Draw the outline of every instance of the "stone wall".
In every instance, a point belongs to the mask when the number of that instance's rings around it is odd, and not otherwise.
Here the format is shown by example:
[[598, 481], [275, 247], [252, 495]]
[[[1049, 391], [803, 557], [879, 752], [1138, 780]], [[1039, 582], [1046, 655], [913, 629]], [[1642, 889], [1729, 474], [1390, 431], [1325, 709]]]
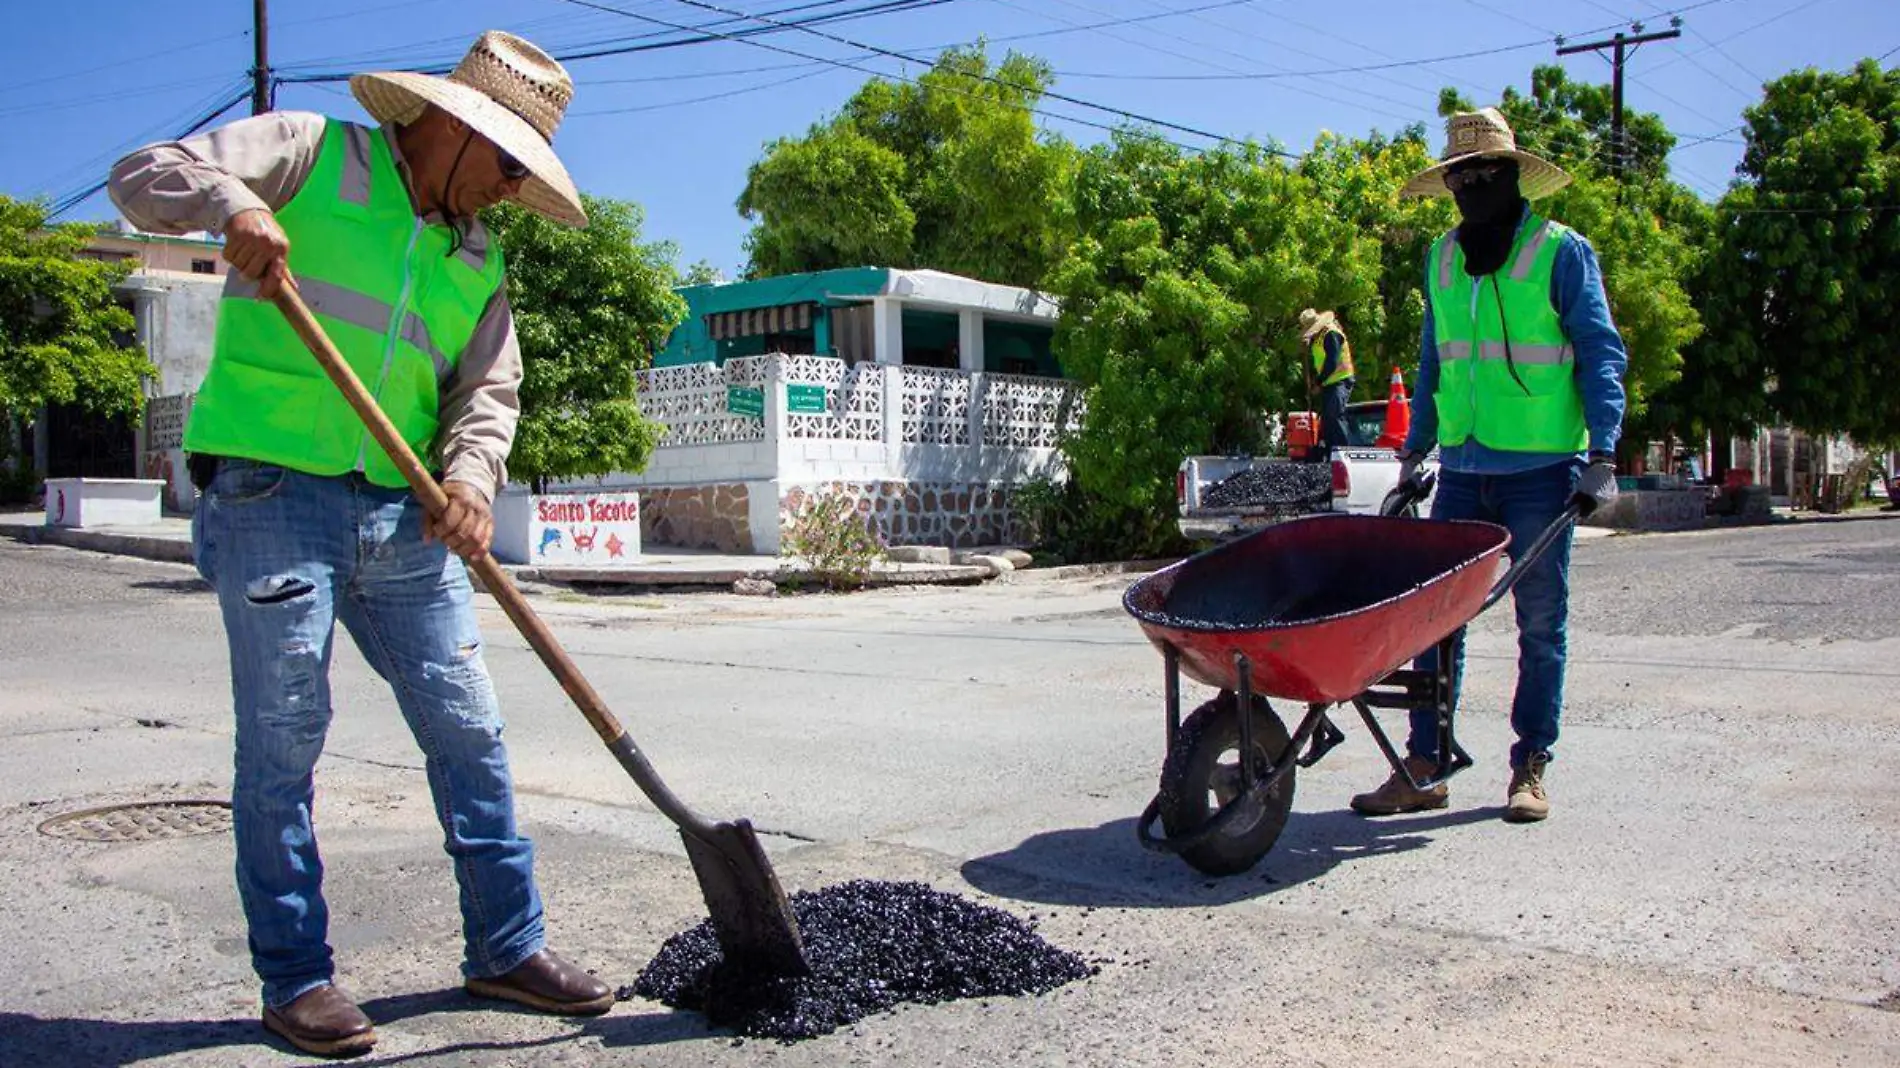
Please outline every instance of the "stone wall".
[[872, 518], [888, 544], [966, 547], [1017, 544], [1021, 533], [1009, 507], [1010, 487], [999, 483], [976, 484], [968, 483], [887, 481], [867, 482], [830, 481], [789, 489], [781, 500], [781, 520], [788, 523], [809, 494], [845, 494], [856, 502], [860, 513]]
[[743, 483], [721, 483], [709, 485], [676, 487], [643, 487], [639, 489], [641, 504], [641, 533], [643, 545], [707, 549], [731, 553], [752, 553], [756, 551], [750, 531], [748, 486]]

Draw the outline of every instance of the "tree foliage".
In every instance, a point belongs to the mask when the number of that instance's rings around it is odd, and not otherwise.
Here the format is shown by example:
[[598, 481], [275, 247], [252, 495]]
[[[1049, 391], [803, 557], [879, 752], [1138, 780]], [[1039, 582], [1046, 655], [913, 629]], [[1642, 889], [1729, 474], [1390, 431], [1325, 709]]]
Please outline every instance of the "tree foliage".
[[1080, 235], [1051, 281], [1064, 303], [1055, 343], [1063, 368], [1087, 390], [1088, 414], [1082, 431], [1064, 447], [1080, 490], [1102, 504], [1101, 526], [1120, 531], [1123, 551], [1151, 551], [1172, 541], [1173, 475], [1184, 455], [1261, 448], [1265, 415], [1306, 401], [1296, 316], [1303, 306], [1357, 306], [1374, 298], [1376, 248], [1345, 219], [1331, 213], [1311, 180], [1252, 145], [1191, 155], [1150, 137], [1129, 132], [1083, 156], [1073, 196]]
[[549, 480], [642, 470], [662, 430], [641, 416], [636, 399], [636, 376], [686, 313], [684, 302], [676, 293], [675, 250], [667, 243], [641, 243], [642, 214], [637, 204], [584, 196], [590, 224], [585, 230], [564, 227], [506, 203], [488, 212], [487, 221], [507, 256], [509, 296], [523, 355], [522, 416], [509, 463], [513, 475], [542, 487]]
[[[1299, 163], [1299, 173], [1308, 179], [1329, 213], [1347, 223], [1372, 245], [1377, 284], [1363, 300], [1336, 309], [1351, 341], [1360, 396], [1385, 397], [1392, 369], [1399, 368], [1408, 383], [1416, 369], [1425, 307], [1424, 264], [1431, 243], [1454, 223], [1454, 214], [1448, 200], [1419, 198], [1398, 199], [1397, 191], [1409, 179], [1432, 162], [1423, 127], [1414, 126], [1391, 138], [1377, 134], [1358, 140], [1324, 133]], [[1295, 336], [1289, 342], [1298, 356], [1304, 356]]]
[[[141, 377], [157, 374], [146, 355], [130, 341], [135, 326], [132, 314], [119, 305], [112, 290], [130, 273], [131, 265], [78, 258], [97, 227], [81, 223], [48, 227], [45, 205], [0, 197], [0, 413], [29, 417], [48, 404], [77, 404], [102, 414], [135, 414], [142, 407]], [[9, 435], [0, 435], [0, 456], [5, 456]]]
[[1774, 415], [1811, 431], [1848, 433], [1867, 443], [1900, 440], [1900, 351], [1892, 342], [1900, 330], [1900, 73], [1867, 59], [1847, 72], [1797, 71], [1767, 84], [1762, 102], [1747, 110], [1741, 179], [1716, 209], [1718, 250], [1701, 279], [1712, 336], [1707, 365], [1694, 371], [1695, 399], [1743, 425]]
[[747, 240], [752, 277], [856, 266], [927, 267], [1008, 284], [1036, 287], [1062, 254], [1068, 238], [1066, 192], [1077, 152], [1064, 139], [1039, 133], [1030, 110], [1053, 80], [1044, 62], [1011, 52], [992, 71], [984, 47], [949, 49], [913, 84], [874, 79], [863, 86], [836, 116], [813, 126], [804, 137], [775, 140], [751, 169], [737, 208], [756, 223]]

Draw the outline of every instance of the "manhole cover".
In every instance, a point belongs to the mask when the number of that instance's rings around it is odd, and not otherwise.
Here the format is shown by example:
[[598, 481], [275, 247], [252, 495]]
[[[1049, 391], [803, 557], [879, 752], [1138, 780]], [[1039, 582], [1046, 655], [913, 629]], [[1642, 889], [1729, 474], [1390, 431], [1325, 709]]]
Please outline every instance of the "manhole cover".
[[230, 830], [232, 822], [229, 802], [213, 800], [181, 800], [137, 803], [82, 810], [53, 817], [38, 825], [38, 832], [52, 837], [93, 842], [140, 842], [221, 833]]

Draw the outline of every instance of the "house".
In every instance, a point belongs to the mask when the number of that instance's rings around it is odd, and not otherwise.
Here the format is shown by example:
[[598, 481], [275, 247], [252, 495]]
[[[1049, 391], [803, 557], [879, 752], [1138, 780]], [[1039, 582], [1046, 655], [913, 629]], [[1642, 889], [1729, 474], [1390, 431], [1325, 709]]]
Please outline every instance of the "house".
[[142, 418], [100, 416], [77, 405], [50, 405], [32, 421], [31, 450], [35, 471], [43, 477], [140, 478], [166, 480], [166, 502], [175, 509], [190, 508], [193, 497], [180, 449], [188, 403], [208, 368], [214, 344], [217, 308], [228, 266], [221, 258], [221, 243], [203, 232], [174, 237], [141, 232], [122, 220], [102, 227], [78, 256], [86, 259], [133, 262], [135, 270], [115, 288], [115, 298], [133, 315], [135, 328], [126, 342], [138, 344], [157, 367], [159, 375], [146, 381], [147, 410]]
[[865, 267], [682, 288], [690, 313], [638, 381], [643, 414], [668, 428], [646, 469], [555, 488], [637, 489], [643, 496], [642, 543], [745, 553], [777, 553], [783, 526], [812, 494], [849, 497], [891, 544], [994, 545], [1017, 540], [1020, 525], [1009, 507], [1013, 489], [1032, 477], [1061, 475], [1058, 436], [1080, 424], [1079, 389], [1063, 379], [1050, 349], [1058, 306], [1045, 294], [934, 271]]

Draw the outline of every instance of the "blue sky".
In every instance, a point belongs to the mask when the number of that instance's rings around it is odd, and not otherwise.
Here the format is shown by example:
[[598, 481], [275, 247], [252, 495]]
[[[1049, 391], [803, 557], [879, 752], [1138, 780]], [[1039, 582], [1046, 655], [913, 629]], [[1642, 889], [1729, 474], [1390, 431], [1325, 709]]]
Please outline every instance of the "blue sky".
[[[1678, 178], [1711, 197], [1727, 183], [1741, 149], [1735, 128], [1763, 79], [1803, 66], [1839, 69], [1869, 55], [1900, 63], [1900, 5], [1890, 0], [1687, 0], [1671, 9], [1628, 0], [1424, 0], [941, 0], [893, 13], [824, 25], [823, 33], [922, 57], [946, 44], [983, 38], [1042, 56], [1057, 70], [1063, 95], [1229, 137], [1274, 138], [1298, 150], [1322, 130], [1356, 133], [1430, 122], [1439, 86], [1449, 84], [1484, 102], [1508, 85], [1526, 86], [1531, 65], [1552, 59], [1555, 32], [1578, 42], [1638, 19], [1659, 30], [1675, 10], [1685, 19], [1683, 39], [1643, 46], [1629, 65], [1628, 105], [1658, 112], [1684, 139], [1709, 138], [1672, 156]], [[704, 258], [732, 274], [743, 261], [744, 222], [733, 207], [749, 166], [772, 138], [797, 134], [838, 107], [872, 72], [914, 75], [926, 68], [796, 30], [754, 39], [800, 56], [728, 40], [570, 62], [578, 98], [555, 143], [583, 191], [638, 201], [647, 211], [647, 236], [677, 242], [683, 265]], [[101, 179], [112, 160], [130, 147], [169, 135], [242, 88], [251, 55], [249, 1], [228, 0], [157, 9], [147, 0], [76, 0], [66, 3], [14, 3], [0, 47], [0, 194], [56, 199]], [[656, 22], [558, 0], [272, 0], [271, 60], [283, 73], [338, 72], [454, 61], [481, 29], [506, 28], [559, 53], [655, 33], [678, 37], [660, 24], [740, 26], [686, 0], [599, 0], [600, 4]], [[362, 119], [343, 85], [281, 86], [277, 106]], [[1078, 142], [1094, 142], [1105, 132], [1058, 116], [1113, 124], [1116, 115], [1053, 101], [1042, 123]], [[861, 7], [872, 0], [704, 0], [714, 7], [757, 14], [810, 5], [805, 14]], [[1180, 77], [1331, 70], [1474, 53], [1491, 53], [1378, 71], [1320, 77], [1209, 80]], [[1609, 63], [1595, 54], [1562, 59], [1574, 76], [1608, 82]], [[109, 219], [112, 207], [101, 193], [66, 217]], [[1169, 132], [1181, 144], [1211, 144], [1195, 134]]]

